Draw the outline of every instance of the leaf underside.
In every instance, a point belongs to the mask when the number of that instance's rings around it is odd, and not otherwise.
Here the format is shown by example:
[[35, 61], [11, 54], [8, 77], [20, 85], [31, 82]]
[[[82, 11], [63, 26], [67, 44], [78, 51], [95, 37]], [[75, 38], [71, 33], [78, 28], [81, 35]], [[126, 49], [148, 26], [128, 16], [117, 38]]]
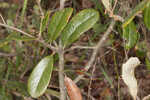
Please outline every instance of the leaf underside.
[[130, 48], [134, 47], [138, 40], [139, 36], [138, 32], [136, 31], [136, 27], [133, 21], [124, 28], [123, 29], [123, 37], [126, 42], [125, 43], [125, 47], [126, 49], [130, 49]]
[[131, 12], [131, 15], [130, 13], [128, 17], [127, 17], [122, 25], [123, 28], [127, 26], [135, 17], [137, 15], [140, 13], [142, 12], [140, 11], [143, 11], [146, 7], [148, 2], [150, 2], [150, 0], [144, 0], [136, 6]]

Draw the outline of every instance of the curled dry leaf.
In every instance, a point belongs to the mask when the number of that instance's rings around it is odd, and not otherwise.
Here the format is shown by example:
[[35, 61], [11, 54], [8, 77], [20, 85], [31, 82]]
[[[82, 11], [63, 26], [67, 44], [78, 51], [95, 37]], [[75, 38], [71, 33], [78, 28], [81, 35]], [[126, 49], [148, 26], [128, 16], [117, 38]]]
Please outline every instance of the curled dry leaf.
[[137, 81], [135, 77], [134, 72], [135, 69], [140, 63], [139, 59], [136, 57], [133, 57], [129, 58], [129, 59], [124, 65], [123, 63], [122, 70], [122, 76], [123, 80], [128, 87], [129, 89], [130, 94], [131, 94], [134, 100], [136, 100], [137, 96], [138, 89], [137, 82]]
[[76, 85], [70, 78], [66, 77], [65, 78], [65, 82], [64, 80], [65, 84], [65, 85], [67, 89], [68, 94], [70, 98], [70, 100], [82, 100], [82, 98], [80, 90]]

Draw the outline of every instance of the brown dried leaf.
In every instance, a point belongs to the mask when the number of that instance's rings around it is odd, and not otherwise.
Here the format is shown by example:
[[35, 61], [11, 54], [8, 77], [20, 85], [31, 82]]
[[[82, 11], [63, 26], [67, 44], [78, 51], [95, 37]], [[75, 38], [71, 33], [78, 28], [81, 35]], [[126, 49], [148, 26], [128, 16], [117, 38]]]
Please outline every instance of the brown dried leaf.
[[66, 76], [64, 81], [65, 83], [65, 85], [67, 89], [68, 94], [70, 98], [70, 100], [82, 100], [82, 98], [80, 90], [76, 85], [70, 78]]

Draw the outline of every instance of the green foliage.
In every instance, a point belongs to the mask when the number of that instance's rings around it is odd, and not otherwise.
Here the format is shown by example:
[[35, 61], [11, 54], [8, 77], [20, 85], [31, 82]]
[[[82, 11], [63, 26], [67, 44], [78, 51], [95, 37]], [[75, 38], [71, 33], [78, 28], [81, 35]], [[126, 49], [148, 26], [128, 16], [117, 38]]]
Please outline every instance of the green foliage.
[[20, 26], [22, 26], [24, 19], [25, 12], [27, 7], [28, 1], [29, 0], [24, 0], [23, 8], [21, 14], [21, 21]]
[[122, 26], [123, 28], [127, 26], [131, 21], [132, 23], [132, 21], [135, 17], [135, 16], [145, 9], [147, 4], [148, 2], [149, 4], [149, 0], [144, 0], [138, 4], [131, 12], [131, 14], [129, 14], [129, 15], [125, 20]]
[[27, 91], [27, 87], [25, 83], [17, 81], [13, 81], [15, 80], [11, 81], [9, 81], [11, 80], [7, 81], [7, 85], [6, 86], [9, 90], [14, 91], [16, 90], [20, 93], [25, 96], [29, 96], [29, 95]]
[[134, 47], [137, 42], [139, 38], [139, 35], [137, 31], [136, 32], [136, 27], [133, 21], [131, 22], [127, 25], [127, 26], [123, 28], [123, 36], [124, 40], [126, 40], [125, 48], [128, 49], [132, 48], [133, 47]]
[[81, 35], [88, 30], [97, 22], [99, 18], [99, 14], [96, 10], [92, 9], [86, 9], [84, 10], [83, 10], [80, 12], [75, 16], [74, 16], [64, 29], [62, 33], [62, 38], [61, 36], [62, 43], [64, 47], [69, 45], [80, 37], [80, 35]]
[[52, 17], [50, 21], [50, 23], [48, 27], [48, 37], [50, 42], [51, 42], [56, 39], [57, 39], [57, 38], [60, 34], [61, 32], [67, 24], [70, 17], [72, 13], [73, 9], [71, 8], [66, 8], [62, 10], [55, 13]]
[[31, 74], [28, 80], [28, 91], [29, 93], [32, 97], [36, 98], [42, 95], [46, 90], [50, 80], [53, 69], [53, 56], [48, 56], [44, 58], [43, 58], [34, 69]]
[[144, 58], [146, 55], [147, 47], [145, 41], [142, 41], [138, 42], [135, 48], [136, 48], [136, 55], [139, 57]]
[[150, 1], [147, 5], [147, 6], [144, 11], [144, 22], [147, 28], [150, 30]]
[[0, 8], [9, 8], [11, 6], [9, 4], [5, 2], [1, 2], [0, 4]]
[[14, 35], [13, 33], [11, 34], [7, 37], [7, 41], [17, 40], [22, 41], [28, 41], [35, 40], [35, 38], [33, 38], [26, 36], [20, 36], [22, 35], [15, 33]]
[[0, 76], [0, 82], [3, 78], [5, 69], [4, 65], [5, 63], [5, 59], [0, 59], [0, 70], [1, 68], [0, 73], [1, 73]]
[[150, 69], [150, 59], [147, 57], [145, 60], [146, 66], [149, 71]]
[[108, 25], [109, 24], [105, 24], [105, 25], [100, 23], [96, 23], [93, 27], [93, 31], [95, 32], [93, 36], [92, 35], [91, 40], [93, 40], [95, 38], [101, 33], [105, 31]]
[[44, 17], [45, 18], [42, 18], [40, 29], [40, 34], [45, 30], [48, 23], [49, 17], [51, 12], [49, 11], [47, 11]]
[[56, 97], [59, 98], [60, 94], [60, 93], [55, 91], [51, 89], [47, 89], [46, 92], [46, 93], [51, 94], [51, 95]]

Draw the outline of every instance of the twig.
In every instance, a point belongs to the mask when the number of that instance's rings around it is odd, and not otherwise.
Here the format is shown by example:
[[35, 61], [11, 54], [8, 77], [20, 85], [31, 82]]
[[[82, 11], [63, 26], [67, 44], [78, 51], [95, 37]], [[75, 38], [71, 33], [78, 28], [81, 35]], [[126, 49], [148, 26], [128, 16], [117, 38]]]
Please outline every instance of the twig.
[[59, 59], [59, 80], [60, 94], [60, 100], [65, 100], [66, 99], [66, 95], [64, 81], [64, 77], [63, 73], [64, 69], [64, 50], [62, 48], [61, 43], [60, 43], [58, 51]]
[[97, 68], [95, 68], [96, 64], [96, 62], [93, 67], [93, 68], [90, 80], [88, 88], [88, 100], [90, 100], [91, 90], [92, 81], [95, 69]]
[[9, 53], [11, 54], [5, 53], [0, 52], [0, 58], [1, 56], [5, 57], [9, 57], [16, 56], [16, 54], [14, 53]]
[[2, 15], [0, 13], [0, 16], [4, 24], [6, 24], [6, 23]]
[[114, 12], [114, 10], [118, 1], [119, 0], [115, 0], [114, 7], [113, 5], [112, 12]]
[[67, 0], [60, 0], [60, 8], [58, 9], [62, 10], [64, 8], [65, 2]]
[[[84, 90], [81, 90], [82, 94], [86, 96], [88, 96], [88, 94], [85, 93]], [[91, 100], [97, 100], [91, 95], [89, 95], [89, 96]]]
[[[61, 44], [61, 41], [59, 41], [58, 53], [59, 57], [59, 81], [60, 95], [60, 100], [66, 100], [66, 94], [64, 82], [64, 77], [63, 73], [64, 69], [64, 50]], [[62, 10], [64, 8], [65, 0], [60, 0], [60, 5], [59, 10]]]
[[44, 12], [43, 11], [39, 0], [36, 0], [37, 3], [40, 10], [41, 16], [44, 17]]
[[29, 37], [33, 38], [35, 37], [31, 35], [17, 28], [10, 26], [9, 25], [0, 23], [0, 27], [1, 26], [14, 30], [19, 32]]
[[36, 39], [36, 42], [37, 40], [40, 44], [41, 43], [48, 48], [53, 50], [55, 53], [57, 50], [57, 48], [53, 47], [53, 46], [46, 43], [45, 42], [45, 41], [40, 39]]
[[65, 49], [65, 53], [66, 51], [70, 51], [76, 49], [95, 49], [97, 47], [92, 46], [94, 47], [86, 46], [74, 46], [70, 48], [66, 50]]
[[[84, 69], [86, 70], [84, 71], [88, 71], [88, 69], [92, 66], [94, 62], [96, 57], [99, 50], [99, 48], [100, 50], [104, 42], [107, 38], [108, 36], [111, 32], [112, 31], [115, 24], [115, 21], [113, 20], [112, 19], [111, 23], [106, 31], [102, 37], [99, 41], [97, 45], [94, 47], [96, 47], [93, 52], [89, 62], [88, 63]], [[85, 76], [84, 75], [80, 75], [73, 81], [76, 83], [81, 79]]]
[[21, 19], [20, 22], [21, 20], [20, 25], [19, 27], [22, 27], [24, 21], [24, 17], [27, 6], [28, 2], [28, 0], [24, 0], [23, 9], [22, 7], [21, 15]]
[[43, 18], [44, 20], [44, 13], [41, 6], [40, 1], [41, 0], [36, 0], [37, 3], [40, 10], [41, 16], [40, 28], [39, 37], [38, 38], [40, 39], [42, 34], [41, 30], [42, 22]]
[[[22, 33], [22, 34], [32, 38], [37, 38], [33, 36], [28, 33], [21, 30], [17, 28], [10, 26], [9, 25], [0, 23], [0, 26], [2, 26], [13, 30], [18, 32]], [[37, 39], [35, 40], [41, 43], [45, 46], [53, 50], [53, 51], [57, 51], [58, 50], [54, 47], [44, 42], [44, 40]]]

